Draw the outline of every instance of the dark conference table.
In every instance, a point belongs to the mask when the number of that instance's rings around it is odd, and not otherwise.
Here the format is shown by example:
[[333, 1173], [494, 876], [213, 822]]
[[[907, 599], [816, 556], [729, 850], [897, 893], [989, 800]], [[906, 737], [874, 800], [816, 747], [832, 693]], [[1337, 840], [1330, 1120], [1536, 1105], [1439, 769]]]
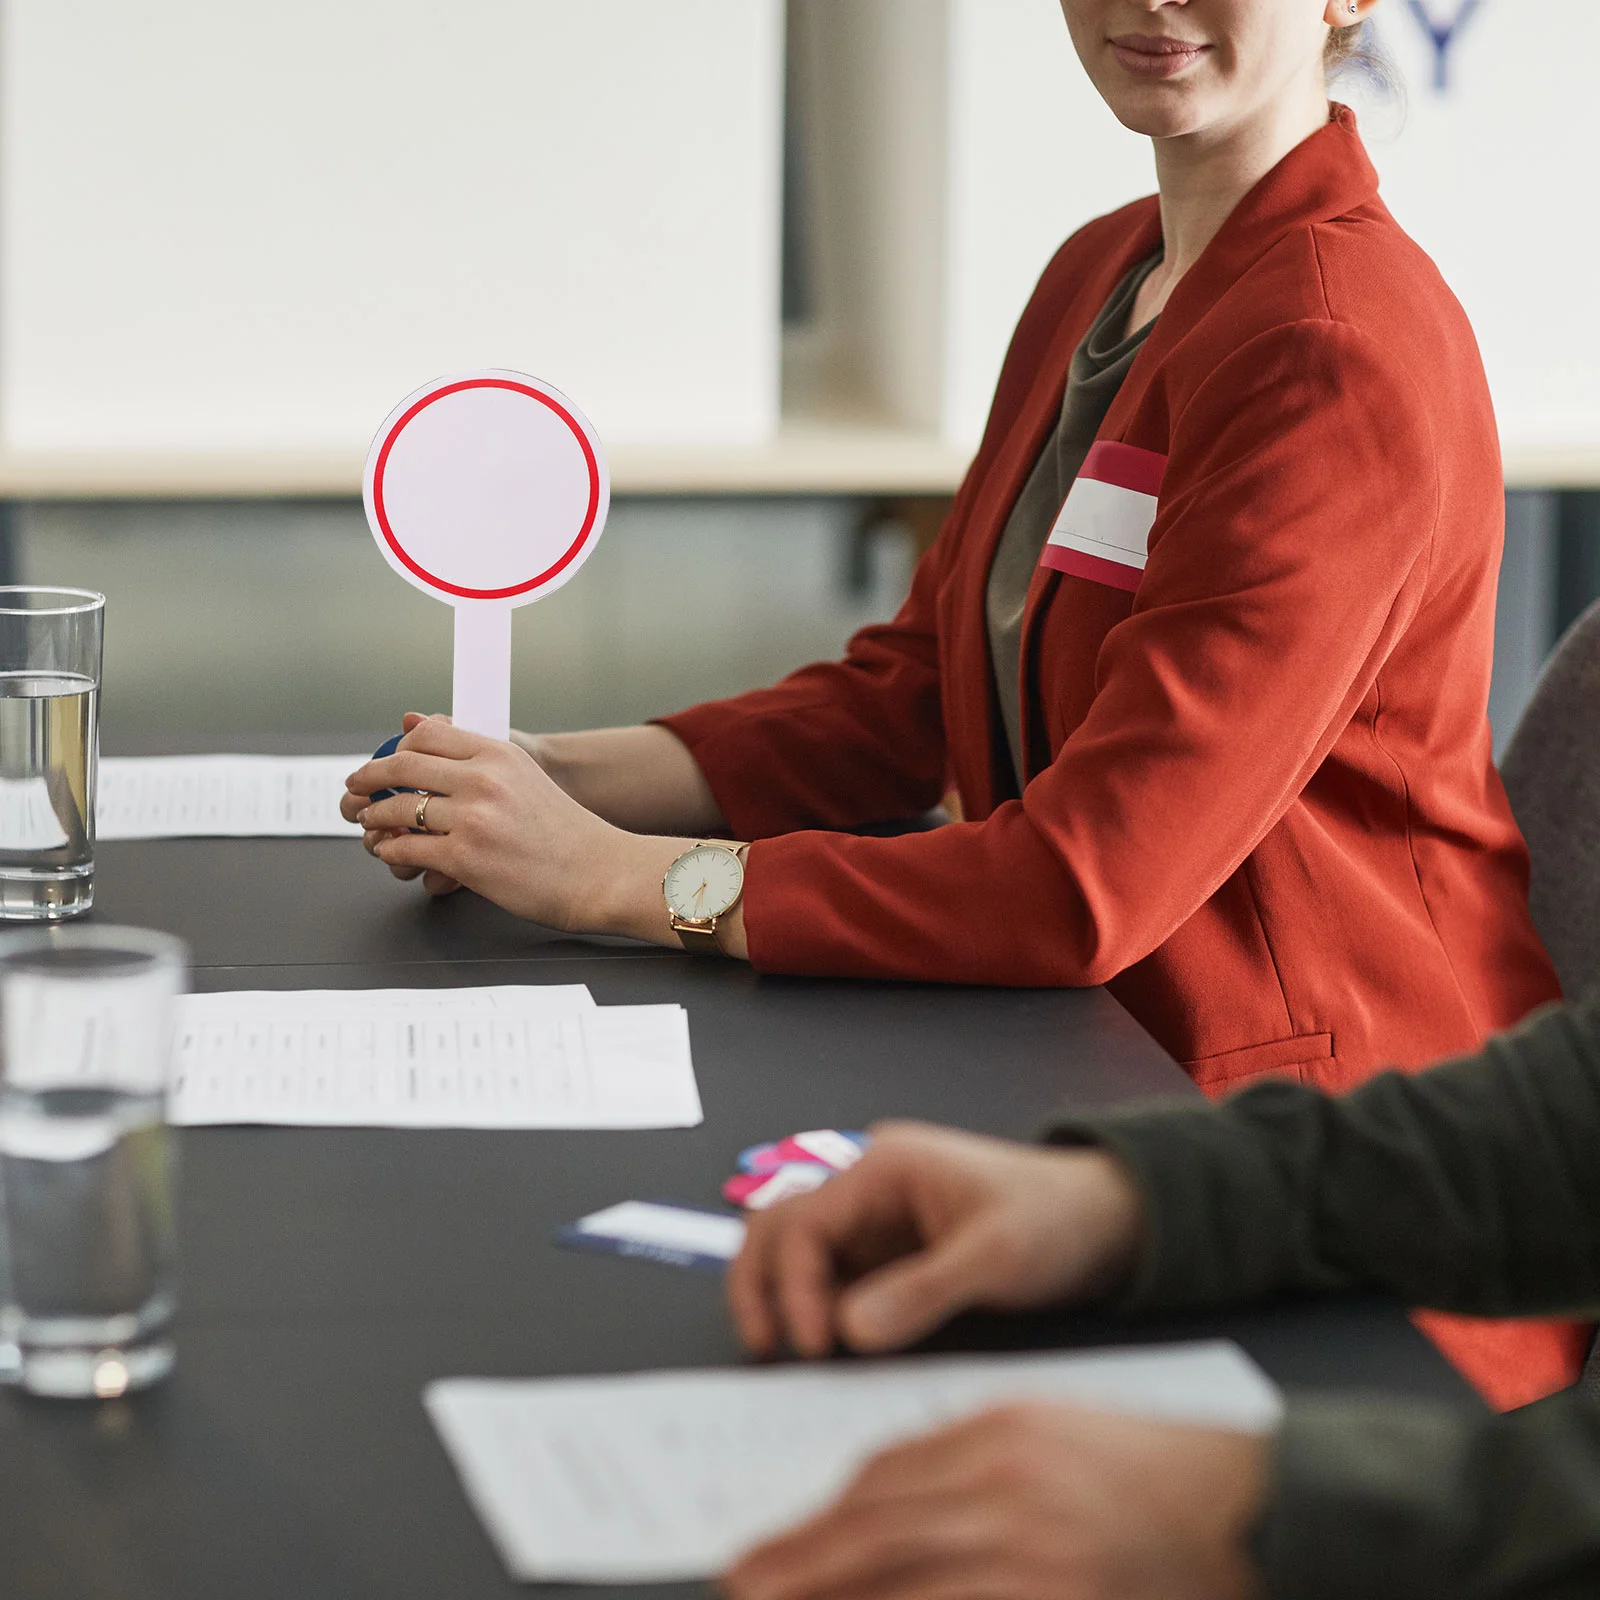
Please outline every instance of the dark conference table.
[[[516, 1593], [469, 1508], [419, 1403], [425, 1382], [448, 1375], [535, 1376], [739, 1362], [714, 1275], [553, 1248], [557, 1227], [627, 1197], [711, 1204], [741, 1147], [799, 1129], [907, 1114], [1026, 1137], [1061, 1103], [1101, 1104], [1152, 1093], [1194, 1093], [1179, 1069], [1106, 993], [1009, 991], [761, 978], [740, 964], [548, 934], [464, 894], [430, 905], [415, 885], [397, 885], [350, 840], [225, 840], [103, 844], [99, 855], [96, 918], [170, 930], [190, 942], [197, 990], [587, 983], [599, 1004], [675, 1001], [686, 1004], [706, 1121], [693, 1131], [574, 1133], [233, 1128], [181, 1134], [182, 1279], [177, 1372], [162, 1390], [116, 1402], [82, 1405], [0, 1396], [0, 1593], [24, 1600], [465, 1600]], [[1394, 1307], [1365, 1301], [1282, 1306], [1211, 1319], [1117, 1325], [1085, 1316], [964, 1319], [935, 1341], [942, 1348], [993, 1348], [1228, 1333], [1286, 1387], [1369, 1388], [1470, 1401], [1466, 1387]]]

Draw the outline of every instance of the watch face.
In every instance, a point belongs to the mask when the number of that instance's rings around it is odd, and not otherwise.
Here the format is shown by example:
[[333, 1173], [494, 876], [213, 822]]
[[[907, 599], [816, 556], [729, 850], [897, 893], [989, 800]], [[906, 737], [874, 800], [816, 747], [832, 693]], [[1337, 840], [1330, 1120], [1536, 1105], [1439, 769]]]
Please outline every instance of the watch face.
[[717, 846], [698, 846], [677, 859], [667, 873], [664, 886], [666, 900], [671, 911], [684, 921], [703, 922], [721, 915], [735, 904], [742, 889], [743, 869], [738, 857], [731, 851]]

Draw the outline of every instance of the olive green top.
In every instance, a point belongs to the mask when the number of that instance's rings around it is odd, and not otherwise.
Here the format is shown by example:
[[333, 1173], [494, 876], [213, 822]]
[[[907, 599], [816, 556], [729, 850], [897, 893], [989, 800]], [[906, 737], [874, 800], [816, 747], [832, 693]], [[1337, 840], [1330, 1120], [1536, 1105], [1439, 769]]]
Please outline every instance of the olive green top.
[[1005, 525], [990, 569], [986, 594], [986, 617], [994, 679], [1018, 794], [1026, 773], [1049, 763], [1049, 751], [1040, 726], [1030, 730], [1026, 751], [1020, 721], [1021, 650], [1024, 612], [1030, 582], [1061, 506], [1154, 322], [1128, 335], [1126, 329], [1138, 289], [1162, 258], [1159, 254], [1137, 266], [1123, 279], [1073, 355], [1058, 420]]
[[[1386, 1073], [1339, 1100], [1284, 1081], [1257, 1085], [1216, 1108], [1173, 1103], [1064, 1120], [1054, 1141], [1108, 1147], [1134, 1175], [1145, 1197], [1148, 1247], [1126, 1304], [1135, 1309], [1210, 1307], [1274, 1294], [1379, 1289], [1411, 1305], [1481, 1316], [1587, 1314], [1600, 1305], [1600, 994], [1579, 1006], [1549, 1007], [1474, 1055], [1415, 1076]], [[1255, 1538], [1267, 1600], [1566, 1600], [1600, 1595], [1600, 1399], [1586, 1383], [1504, 1417], [1401, 1398], [1292, 1400], [1275, 1446], [1271, 1493]]]

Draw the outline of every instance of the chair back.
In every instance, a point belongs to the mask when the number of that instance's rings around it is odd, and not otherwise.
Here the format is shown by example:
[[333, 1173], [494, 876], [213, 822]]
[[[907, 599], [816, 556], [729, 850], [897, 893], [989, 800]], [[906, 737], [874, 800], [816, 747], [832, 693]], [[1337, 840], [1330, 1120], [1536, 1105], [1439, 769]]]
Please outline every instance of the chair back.
[[[1554, 963], [1567, 997], [1575, 998], [1600, 981], [1600, 602], [1594, 603], [1568, 629], [1546, 665], [1503, 758], [1501, 771], [1512, 808], [1529, 848], [1531, 860], [1530, 905], [1534, 923]], [[1600, 1340], [1598, 1336], [1578, 1383], [1578, 1388], [1600, 1404]]]
[[1532, 866], [1530, 905], [1533, 919], [1570, 1000], [1600, 982], [1600, 602], [1594, 603], [1569, 628], [1546, 665], [1502, 759], [1501, 771], [1512, 809], [1529, 848]]

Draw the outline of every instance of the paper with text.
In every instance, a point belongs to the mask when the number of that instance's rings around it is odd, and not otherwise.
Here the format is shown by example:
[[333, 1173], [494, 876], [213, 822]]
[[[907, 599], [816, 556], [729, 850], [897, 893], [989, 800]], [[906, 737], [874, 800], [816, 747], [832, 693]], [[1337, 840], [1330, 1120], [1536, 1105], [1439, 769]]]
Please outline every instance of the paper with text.
[[1273, 1427], [1282, 1413], [1278, 1390], [1235, 1344], [1215, 1341], [1161, 1347], [1032, 1355], [967, 1357], [543, 1380], [451, 1379], [429, 1385], [424, 1401], [469, 1495], [513, 1577], [524, 1580], [614, 1583], [702, 1579], [718, 1573], [751, 1544], [813, 1513], [838, 1493], [862, 1461], [888, 1445], [1004, 1401], [1037, 1398], [1257, 1432]]
[[174, 1057], [169, 1116], [178, 1125], [250, 1123], [302, 1126], [439, 1127], [492, 1129], [681, 1127], [699, 1124], [702, 1114], [691, 1059], [686, 1013], [675, 1005], [597, 1008], [583, 986], [404, 991], [241, 992], [187, 997], [183, 1002]]
[[47, 781], [42, 775], [28, 778], [0, 778], [0, 847], [12, 851], [48, 851], [67, 846], [71, 841], [52, 800]]
[[371, 757], [359, 754], [351, 756], [202, 755], [175, 757], [101, 758], [96, 812], [97, 836], [102, 841], [187, 837], [322, 836], [359, 839], [359, 830], [341, 817], [338, 809], [347, 776]]

